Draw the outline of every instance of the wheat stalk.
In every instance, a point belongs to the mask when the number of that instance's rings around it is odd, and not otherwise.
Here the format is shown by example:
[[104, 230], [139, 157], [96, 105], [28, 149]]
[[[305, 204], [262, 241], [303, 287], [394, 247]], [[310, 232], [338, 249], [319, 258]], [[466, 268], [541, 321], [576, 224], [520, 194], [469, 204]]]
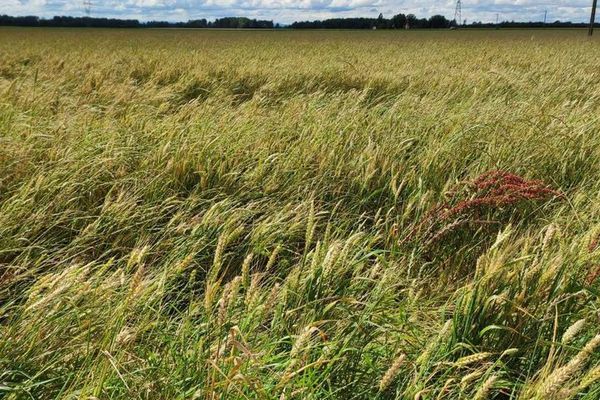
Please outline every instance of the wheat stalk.
[[385, 373], [381, 379], [379, 383], [379, 391], [385, 391], [390, 385], [396, 377], [405, 359], [405, 354], [400, 354], [394, 361]]
[[538, 391], [538, 395], [541, 397], [545, 397], [553, 395], [563, 388], [566, 382], [574, 378], [581, 370], [593, 352], [600, 344], [600, 335], [597, 335], [588, 342], [581, 351], [564, 366], [559, 368], [554, 371], [542, 382]]
[[492, 390], [498, 379], [497, 375], [492, 375], [484, 382], [474, 395], [473, 400], [484, 400], [488, 399]]
[[570, 326], [564, 333], [562, 337], [561, 341], [562, 345], [570, 343], [578, 334], [583, 328], [585, 326], [586, 320], [585, 318], [577, 321]]

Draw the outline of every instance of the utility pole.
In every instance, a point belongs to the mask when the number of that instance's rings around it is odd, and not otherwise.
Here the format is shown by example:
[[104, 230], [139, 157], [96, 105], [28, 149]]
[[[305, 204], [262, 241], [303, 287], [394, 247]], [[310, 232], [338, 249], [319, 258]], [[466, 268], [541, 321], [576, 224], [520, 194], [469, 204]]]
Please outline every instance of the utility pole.
[[547, 19], [547, 10], [545, 10], [544, 19], [544, 25], [546, 25]]
[[589, 28], [588, 35], [591, 36], [593, 35], [594, 26], [595, 22], [595, 17], [597, 4], [597, 0], [593, 0], [592, 8], [591, 13], [590, 25]]

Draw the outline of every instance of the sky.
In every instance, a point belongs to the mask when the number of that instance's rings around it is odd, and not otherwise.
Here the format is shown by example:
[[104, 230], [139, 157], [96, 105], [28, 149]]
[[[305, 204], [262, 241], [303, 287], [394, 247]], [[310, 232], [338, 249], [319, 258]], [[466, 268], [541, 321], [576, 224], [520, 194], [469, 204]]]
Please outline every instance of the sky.
[[[357, 16], [376, 17], [381, 13], [388, 18], [398, 13], [413, 14], [422, 17], [441, 14], [453, 19], [456, 0], [91, 0], [91, 16], [98, 17], [135, 18], [142, 21], [153, 20], [183, 21], [202, 18], [212, 19], [227, 16], [245, 16], [253, 18], [272, 20], [281, 23], [289, 23], [294, 21]], [[500, 20], [531, 21], [542, 21], [547, 10], [549, 22], [557, 20], [579, 22], [588, 21], [592, 0], [462, 0], [462, 16], [468, 21], [494, 22], [498, 13]], [[51, 17], [55, 15], [85, 16], [84, 0], [0, 0], [0, 14], [17, 15], [35, 15], [43, 17]]]

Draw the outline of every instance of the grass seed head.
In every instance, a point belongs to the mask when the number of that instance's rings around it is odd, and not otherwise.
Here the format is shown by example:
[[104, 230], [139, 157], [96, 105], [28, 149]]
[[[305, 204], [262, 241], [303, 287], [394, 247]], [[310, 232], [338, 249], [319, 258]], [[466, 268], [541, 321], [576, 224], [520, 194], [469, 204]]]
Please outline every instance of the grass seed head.
[[561, 341], [562, 345], [570, 343], [579, 333], [582, 330], [585, 325], [586, 321], [586, 319], [585, 318], [577, 321], [570, 326], [564, 333], [562, 337]]
[[379, 385], [379, 390], [382, 392], [386, 390], [397, 376], [399, 372], [400, 368], [404, 362], [405, 358], [405, 354], [400, 354], [394, 361], [385, 373], [381, 379]]

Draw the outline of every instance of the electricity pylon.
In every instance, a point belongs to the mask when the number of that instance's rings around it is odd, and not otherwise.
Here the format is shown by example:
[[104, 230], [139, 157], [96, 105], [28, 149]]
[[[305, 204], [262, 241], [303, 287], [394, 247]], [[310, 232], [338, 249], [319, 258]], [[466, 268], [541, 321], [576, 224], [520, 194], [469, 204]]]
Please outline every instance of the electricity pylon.
[[462, 2], [461, 0], [457, 0], [455, 11], [454, 19], [458, 27], [462, 25]]

